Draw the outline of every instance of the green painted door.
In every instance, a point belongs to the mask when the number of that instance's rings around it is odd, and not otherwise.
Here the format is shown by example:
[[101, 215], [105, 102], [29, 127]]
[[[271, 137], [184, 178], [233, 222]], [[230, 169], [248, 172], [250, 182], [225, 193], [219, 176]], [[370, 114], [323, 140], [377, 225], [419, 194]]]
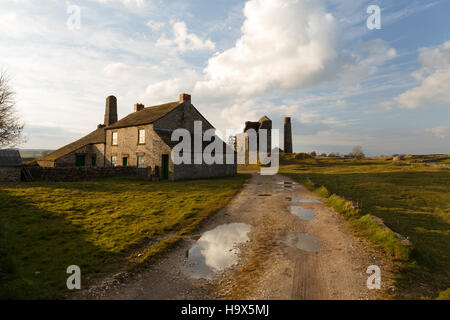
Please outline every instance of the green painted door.
[[83, 155], [77, 155], [76, 158], [76, 166], [85, 166], [85, 156]]
[[162, 167], [163, 179], [168, 179], [169, 177], [169, 156], [167, 155], [162, 155]]
[[128, 166], [128, 157], [123, 157], [123, 165], [124, 167]]

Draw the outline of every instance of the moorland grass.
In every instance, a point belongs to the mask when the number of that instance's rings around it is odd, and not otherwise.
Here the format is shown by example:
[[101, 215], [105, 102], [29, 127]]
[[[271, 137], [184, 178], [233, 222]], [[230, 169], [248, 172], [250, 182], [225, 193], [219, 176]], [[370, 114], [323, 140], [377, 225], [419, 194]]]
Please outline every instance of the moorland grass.
[[82, 285], [123, 268], [131, 268], [157, 255], [172, 245], [183, 235], [192, 231], [198, 224], [212, 213], [223, 207], [241, 187], [247, 175], [239, 175], [235, 177], [174, 182], [146, 182], [132, 177], [108, 178], [87, 182], [58, 183], [54, 182], [0, 183], [0, 299], [36, 299], [63, 298], [66, 291], [66, 268], [70, 265], [79, 265], [82, 273]]
[[[443, 291], [450, 287], [450, 169], [382, 160], [310, 160], [305, 163], [301, 161], [294, 162], [290, 159], [281, 168], [281, 173], [289, 175], [311, 188], [324, 187], [332, 196], [327, 199], [327, 203], [346, 215], [351, 216], [350, 223], [361, 234], [368, 238], [386, 252], [392, 255], [397, 266], [396, 283], [398, 290], [397, 298], [435, 298]], [[381, 231], [369, 215], [380, 217], [390, 229], [408, 238], [412, 244], [411, 252], [403, 251], [395, 237]], [[345, 203], [348, 201], [361, 204], [357, 212], [353, 212], [350, 206]]]

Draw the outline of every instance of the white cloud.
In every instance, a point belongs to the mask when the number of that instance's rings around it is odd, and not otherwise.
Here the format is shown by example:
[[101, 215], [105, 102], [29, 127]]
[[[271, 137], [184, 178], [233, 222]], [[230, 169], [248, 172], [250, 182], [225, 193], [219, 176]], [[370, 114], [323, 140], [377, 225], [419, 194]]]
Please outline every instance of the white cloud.
[[317, 1], [293, 0], [281, 2], [274, 0], [248, 0], [244, 10], [245, 20], [242, 28], [242, 35], [231, 48], [210, 58], [205, 69], [205, 79], [196, 84], [196, 89], [202, 92], [212, 91], [217, 95], [227, 95], [250, 96], [266, 92], [273, 88], [291, 89], [302, 88], [328, 81], [338, 80], [345, 86], [356, 86], [360, 79], [375, 72], [378, 66], [395, 56], [396, 52], [381, 40], [377, 40], [360, 45], [354, 52], [344, 51], [340, 42], [342, 31], [332, 15], [324, 10]]
[[151, 84], [147, 87], [145, 91], [140, 97], [141, 101], [143, 101], [149, 104], [153, 104], [164, 103], [168, 101], [173, 101], [177, 99], [177, 94], [182, 93], [189, 93], [193, 92], [193, 87], [196, 80], [198, 79], [199, 75], [193, 70], [186, 69], [179, 72], [176, 76], [169, 79]]
[[152, 21], [151, 20], [146, 23], [146, 25], [150, 28], [151, 28], [152, 31], [157, 31], [163, 27], [164, 26], [164, 22]]
[[439, 126], [425, 130], [430, 133], [431, 133], [435, 136], [441, 139], [444, 139], [450, 136], [450, 126]]
[[192, 33], [188, 33], [186, 23], [181, 21], [182, 22], [172, 22], [174, 39], [169, 39], [164, 35], [160, 37], [155, 45], [160, 47], [169, 46], [167, 47], [173, 46], [177, 47], [181, 52], [189, 51], [208, 50], [215, 50], [215, 44], [209, 39], [203, 39], [196, 35]]
[[415, 78], [421, 81], [420, 85], [403, 93], [394, 99], [394, 102], [405, 108], [414, 108], [423, 107], [431, 105], [441, 105], [450, 104], [450, 40], [437, 47], [423, 48], [419, 50], [419, 60], [422, 64], [422, 68], [413, 74]]
[[209, 60], [206, 68], [207, 80], [198, 85], [208, 88], [227, 88], [240, 94], [247, 95], [265, 91], [273, 85], [289, 88], [316, 81], [318, 76], [325, 68], [327, 63], [337, 56], [334, 43], [336, 26], [333, 16], [317, 5], [306, 1], [287, 1], [283, 2], [272, 0], [251, 0], [246, 3], [244, 10], [245, 21], [242, 27], [242, 35], [233, 48], [216, 55]]
[[92, 1], [97, 2], [105, 4], [113, 3], [117, 3], [118, 2], [123, 4], [126, 6], [135, 6], [139, 8], [141, 8], [150, 3], [152, 1], [148, 0], [89, 0]]

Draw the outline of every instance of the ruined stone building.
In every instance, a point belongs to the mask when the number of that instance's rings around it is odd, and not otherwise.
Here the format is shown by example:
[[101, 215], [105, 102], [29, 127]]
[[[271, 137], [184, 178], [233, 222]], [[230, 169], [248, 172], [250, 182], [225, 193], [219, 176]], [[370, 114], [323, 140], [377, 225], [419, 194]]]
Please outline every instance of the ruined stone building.
[[284, 152], [287, 153], [293, 153], [292, 140], [292, 135], [291, 118], [289, 117], [285, 117], [284, 120]]
[[[250, 160], [252, 152], [254, 157], [256, 157], [260, 162], [259, 156], [259, 152], [262, 151], [270, 153], [272, 152], [272, 121], [267, 116], [263, 116], [259, 121], [246, 121], [243, 132], [236, 135], [233, 140], [235, 147], [235, 149], [238, 153], [238, 158], [244, 158], [243, 164], [253, 164]], [[292, 136], [291, 117], [284, 117], [284, 151], [286, 153], [293, 153], [292, 140]], [[262, 129], [267, 130], [267, 140], [263, 141], [261, 134]], [[253, 134], [256, 142], [253, 146], [250, 142]], [[262, 147], [266, 144], [266, 148]]]
[[178, 101], [150, 107], [145, 107], [141, 104], [134, 104], [134, 111], [122, 119], [118, 121], [117, 110], [117, 99], [113, 96], [107, 97], [104, 123], [99, 125], [97, 129], [82, 138], [51, 153], [37, 161], [39, 166], [48, 167], [75, 167], [134, 166], [140, 168], [149, 168], [154, 176], [164, 179], [175, 180], [210, 177], [231, 176], [236, 174], [236, 161], [231, 164], [207, 164], [203, 162], [199, 164], [174, 164], [171, 158], [171, 151], [178, 142], [171, 141], [171, 134], [176, 129], [183, 128], [193, 133], [195, 121], [201, 121], [203, 131], [214, 128], [191, 103], [191, 96], [187, 94], [181, 94]]
[[[253, 152], [257, 152], [256, 156], [259, 160], [259, 151], [270, 153], [272, 149], [272, 143], [271, 139], [272, 131], [272, 121], [267, 116], [263, 116], [259, 121], [246, 121], [244, 129], [242, 133], [236, 135], [236, 148], [237, 152], [242, 154], [245, 153], [245, 164], [250, 164], [250, 154]], [[266, 130], [265, 141], [262, 138], [261, 133], [263, 129]], [[252, 136], [254, 136], [255, 142], [253, 146], [251, 142]]]

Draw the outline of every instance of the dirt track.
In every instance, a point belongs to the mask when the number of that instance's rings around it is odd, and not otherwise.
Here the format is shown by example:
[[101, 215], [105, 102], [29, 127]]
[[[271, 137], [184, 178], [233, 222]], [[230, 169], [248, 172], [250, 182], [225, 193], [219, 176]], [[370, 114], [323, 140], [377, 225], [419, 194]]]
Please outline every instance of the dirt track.
[[[340, 216], [322, 203], [296, 203], [289, 201], [288, 197], [310, 198], [319, 199], [301, 185], [295, 184], [293, 180], [280, 175], [264, 176], [253, 174], [251, 179], [229, 205], [208, 219], [195, 236], [187, 238], [158, 261], [142, 272], [127, 276], [120, 281], [113, 278], [107, 279], [100, 285], [89, 290], [83, 290], [78, 298], [97, 299], [374, 299], [380, 296], [380, 292], [367, 289], [366, 284], [367, 277], [366, 270], [369, 265], [378, 265], [382, 272], [382, 289], [387, 286], [388, 280], [384, 272], [386, 265], [384, 257], [368, 247], [360, 240], [354, 236]], [[192, 264], [186, 263], [188, 251], [204, 232], [228, 223], [244, 223], [250, 225], [249, 240], [238, 246], [240, 250], [238, 262], [221, 272], [217, 272], [211, 280], [196, 279], [186, 273]], [[290, 212], [289, 206], [300, 206], [314, 211], [315, 217], [309, 220], [302, 219]], [[311, 244], [321, 247], [316, 251], [305, 251], [306, 248], [299, 249], [298, 234], [306, 234], [306, 242], [299, 245], [312, 245], [308, 242], [312, 235], [316, 241]]]

